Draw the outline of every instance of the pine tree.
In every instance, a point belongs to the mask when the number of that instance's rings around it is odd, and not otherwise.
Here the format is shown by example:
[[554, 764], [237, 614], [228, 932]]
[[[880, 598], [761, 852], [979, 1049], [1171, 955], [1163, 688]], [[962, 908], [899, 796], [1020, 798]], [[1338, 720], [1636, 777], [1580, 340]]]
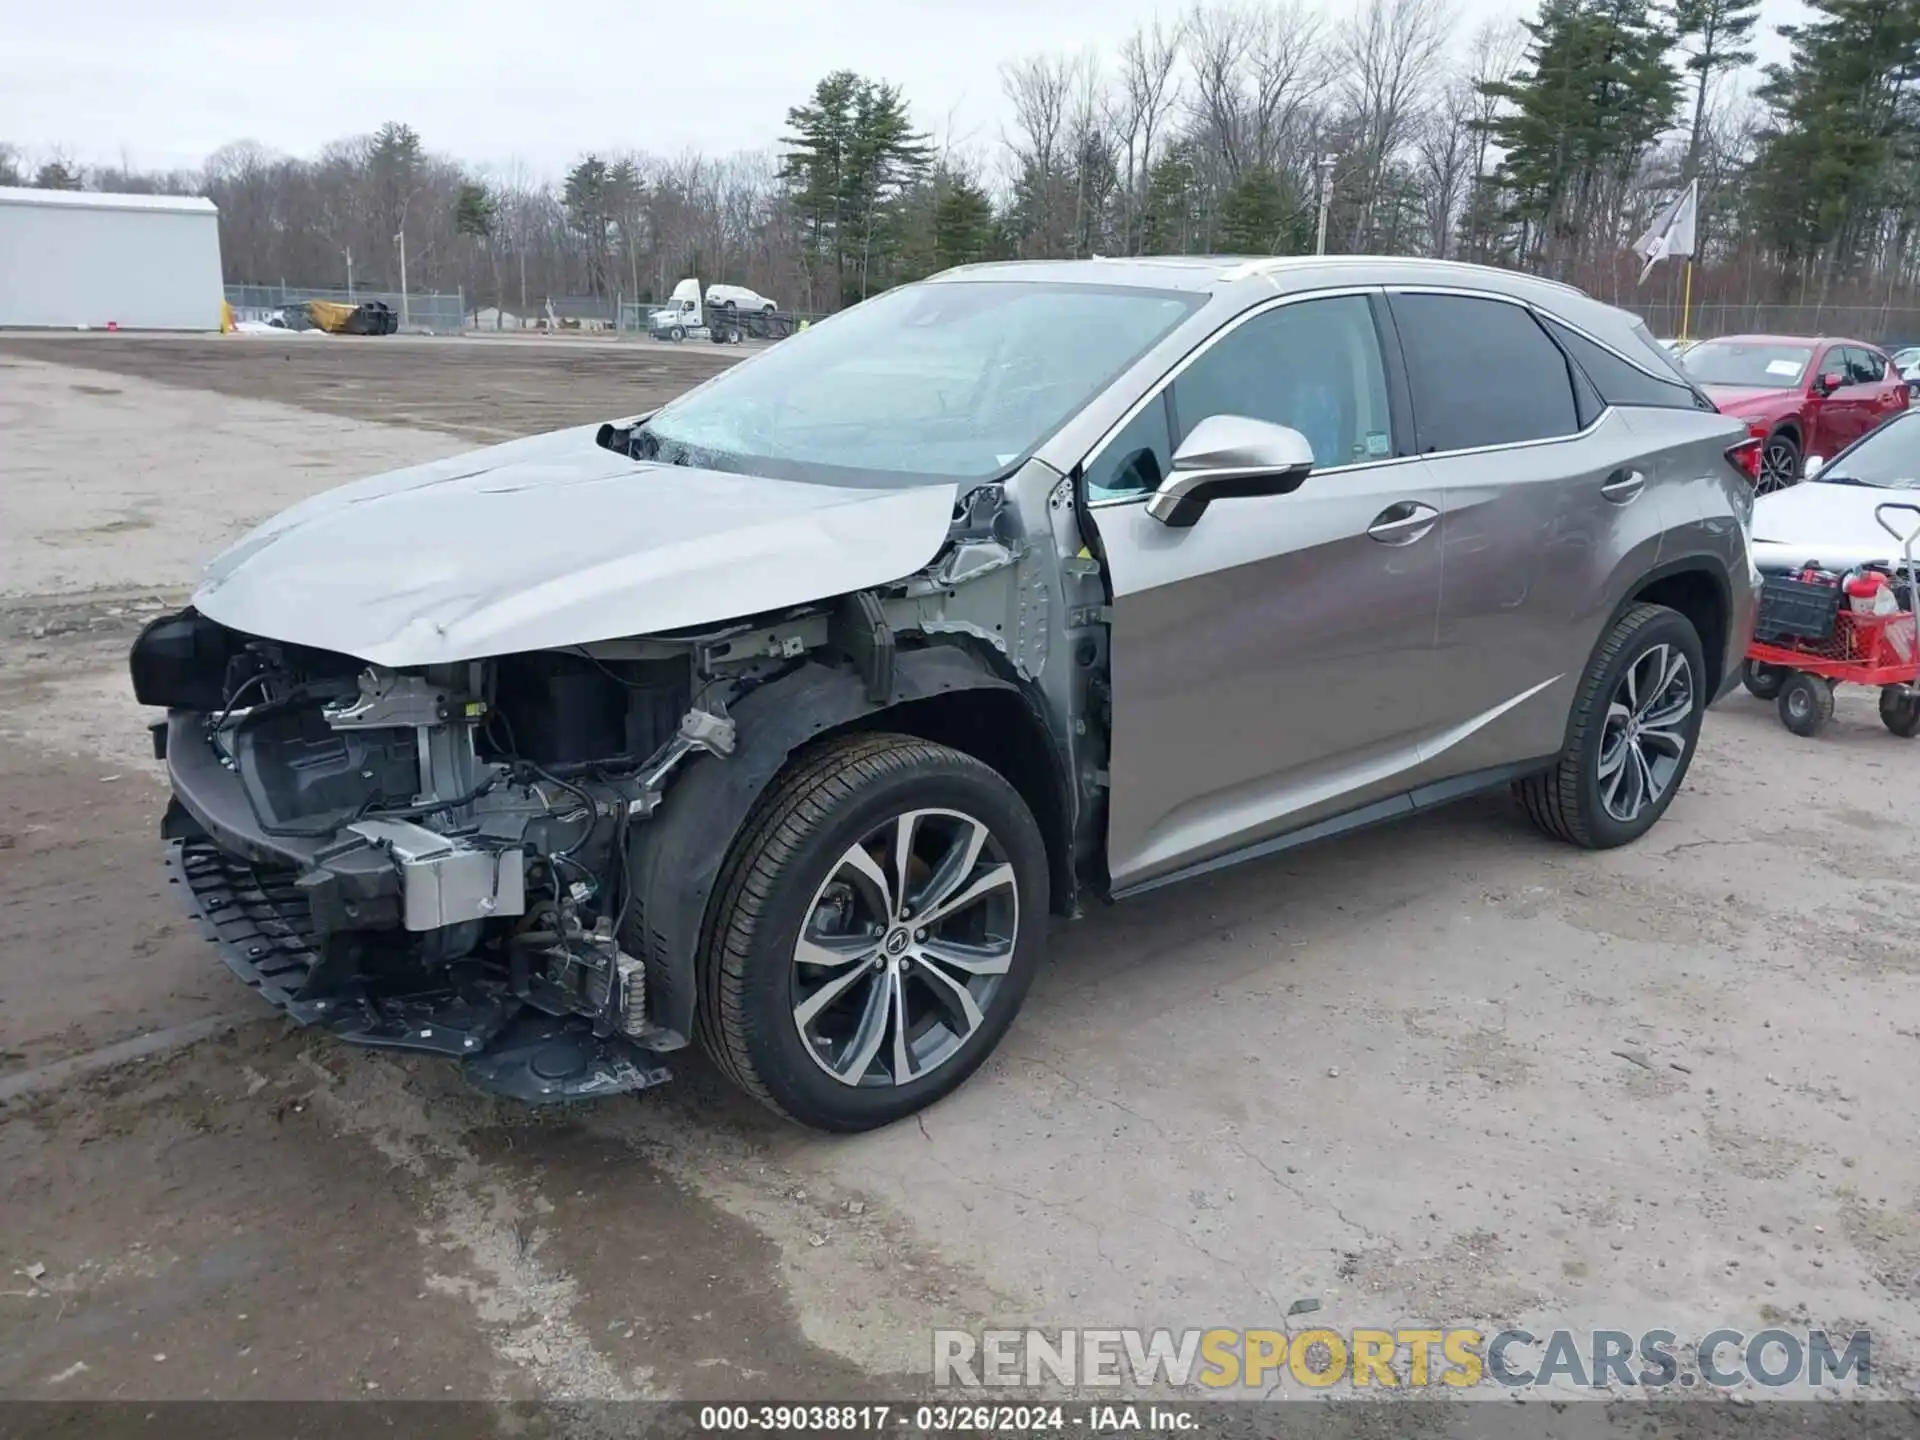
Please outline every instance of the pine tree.
[[1222, 197], [1219, 209], [1219, 235], [1222, 248], [1230, 254], [1268, 255], [1292, 252], [1293, 212], [1299, 209], [1280, 178], [1266, 165], [1252, 165]]
[[995, 242], [994, 215], [992, 203], [986, 192], [964, 175], [945, 174], [937, 178], [931, 219], [932, 245], [936, 268], [942, 269], [976, 262], [989, 258]]
[[831, 304], [861, 299], [872, 289], [884, 288], [890, 260], [903, 240], [896, 203], [926, 172], [933, 156], [924, 136], [914, 130], [899, 87], [838, 70], [817, 84], [811, 103], [790, 109], [781, 172], [804, 225], [808, 255], [816, 270], [831, 275]]
[[33, 188], [48, 190], [62, 190], [77, 191], [83, 188], [82, 178], [78, 170], [58, 160], [44, 162], [37, 168], [32, 182]]
[[607, 258], [612, 221], [610, 169], [604, 159], [589, 153], [569, 172], [564, 181], [562, 197], [568, 225], [584, 239], [588, 293], [598, 296], [608, 294]]
[[1146, 178], [1146, 192], [1142, 218], [1142, 253], [1155, 255], [1183, 254], [1197, 247], [1200, 237], [1198, 205], [1199, 180], [1189, 144], [1177, 143], [1168, 147], [1152, 166]]
[[1685, 178], [1697, 176], [1710, 90], [1717, 75], [1752, 64], [1755, 54], [1749, 47], [1758, 19], [1759, 0], [1675, 0], [1673, 19], [1674, 34], [1686, 56], [1682, 66], [1692, 87], [1692, 113], [1685, 165]]
[[[1920, 81], [1920, 7], [1911, 0], [1807, 0], [1816, 18], [1806, 25], [1781, 27], [1793, 48], [1789, 62], [1770, 67], [1762, 96], [1774, 112], [1745, 188], [1754, 230], [1788, 269], [1798, 271], [1805, 285], [1817, 270], [1825, 284], [1872, 259], [1888, 212], [1913, 193], [1913, 175], [1920, 149], [1920, 107], [1914, 96]], [[1910, 234], [1911, 217], [1905, 217], [1902, 229]]]
[[1483, 84], [1481, 93], [1503, 103], [1503, 110], [1487, 127], [1505, 154], [1498, 176], [1510, 194], [1510, 219], [1522, 225], [1522, 258], [1557, 258], [1568, 267], [1591, 249], [1612, 249], [1616, 239], [1598, 226], [1600, 200], [1607, 185], [1624, 186], [1645, 149], [1669, 126], [1678, 101], [1678, 82], [1668, 59], [1671, 36], [1655, 22], [1646, 0], [1547, 0], [1539, 16], [1525, 26], [1532, 38], [1527, 69], [1511, 81]]

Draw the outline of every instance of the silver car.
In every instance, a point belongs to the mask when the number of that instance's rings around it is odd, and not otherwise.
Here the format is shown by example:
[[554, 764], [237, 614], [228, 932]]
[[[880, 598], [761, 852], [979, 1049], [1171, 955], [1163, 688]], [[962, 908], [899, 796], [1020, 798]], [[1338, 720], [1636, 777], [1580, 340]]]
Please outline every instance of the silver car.
[[1743, 424], [1717, 414], [1635, 319], [1564, 286], [1495, 270], [1401, 259], [1182, 259], [971, 266], [884, 294], [736, 366], [656, 412], [521, 441], [358, 483], [294, 506], [212, 561], [189, 609], [148, 626], [130, 659], [174, 792], [163, 826], [173, 887], [240, 977], [294, 1017], [355, 1042], [458, 1056], [479, 1086], [539, 1103], [640, 1089], [666, 1078], [670, 1054], [698, 1039], [749, 1093], [803, 1124], [846, 1132], [903, 1118], [961, 1084], [1007, 1031], [1041, 961], [1047, 920], [1498, 786], [1550, 837], [1592, 849], [1632, 842], [1659, 819], [1685, 778], [1706, 707], [1738, 676], [1755, 606]]

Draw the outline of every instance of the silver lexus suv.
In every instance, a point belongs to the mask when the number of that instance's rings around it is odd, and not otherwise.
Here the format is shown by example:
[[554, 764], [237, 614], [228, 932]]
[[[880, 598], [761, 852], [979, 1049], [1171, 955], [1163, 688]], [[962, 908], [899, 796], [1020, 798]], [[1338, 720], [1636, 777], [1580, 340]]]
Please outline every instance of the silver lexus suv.
[[1007, 1031], [1040, 963], [1048, 919], [1498, 786], [1550, 837], [1592, 849], [1632, 842], [1658, 820], [1684, 780], [1706, 708], [1737, 676], [1755, 606], [1743, 424], [1717, 414], [1634, 318], [1554, 283], [1487, 269], [1404, 259], [1184, 259], [981, 265], [886, 293], [732, 368], [659, 410], [377, 477], [297, 504], [212, 561], [190, 607], [145, 629], [130, 664], [173, 784], [163, 830], [173, 887], [237, 974], [292, 1017], [359, 1043], [457, 1056], [476, 1085], [538, 1103], [637, 1090], [666, 1079], [670, 1054], [697, 1039], [750, 1094], [807, 1126], [854, 1131], [906, 1117], [963, 1082]]

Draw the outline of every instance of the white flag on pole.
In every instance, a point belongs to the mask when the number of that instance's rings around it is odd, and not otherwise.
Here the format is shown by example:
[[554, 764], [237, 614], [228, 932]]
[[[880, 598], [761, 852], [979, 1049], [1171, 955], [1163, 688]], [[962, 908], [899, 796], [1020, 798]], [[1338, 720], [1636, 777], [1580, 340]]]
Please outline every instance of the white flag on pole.
[[1670, 203], [1633, 247], [1647, 262], [1640, 279], [1643, 284], [1656, 263], [1665, 258], [1691, 258], [1695, 255], [1698, 205], [1698, 182], [1697, 178]]

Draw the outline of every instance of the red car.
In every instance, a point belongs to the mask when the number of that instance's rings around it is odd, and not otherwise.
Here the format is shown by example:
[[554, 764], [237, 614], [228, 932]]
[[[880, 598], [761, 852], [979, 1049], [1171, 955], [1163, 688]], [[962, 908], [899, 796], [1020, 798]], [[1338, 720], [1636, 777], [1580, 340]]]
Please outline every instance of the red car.
[[1842, 339], [1745, 335], [1707, 341], [1691, 347], [1679, 358], [1682, 366], [1722, 412], [1747, 421], [1751, 434], [1764, 442], [1757, 488], [1762, 494], [1798, 483], [1808, 456], [1829, 457], [1909, 406], [1909, 390], [1882, 350], [1864, 342]]

